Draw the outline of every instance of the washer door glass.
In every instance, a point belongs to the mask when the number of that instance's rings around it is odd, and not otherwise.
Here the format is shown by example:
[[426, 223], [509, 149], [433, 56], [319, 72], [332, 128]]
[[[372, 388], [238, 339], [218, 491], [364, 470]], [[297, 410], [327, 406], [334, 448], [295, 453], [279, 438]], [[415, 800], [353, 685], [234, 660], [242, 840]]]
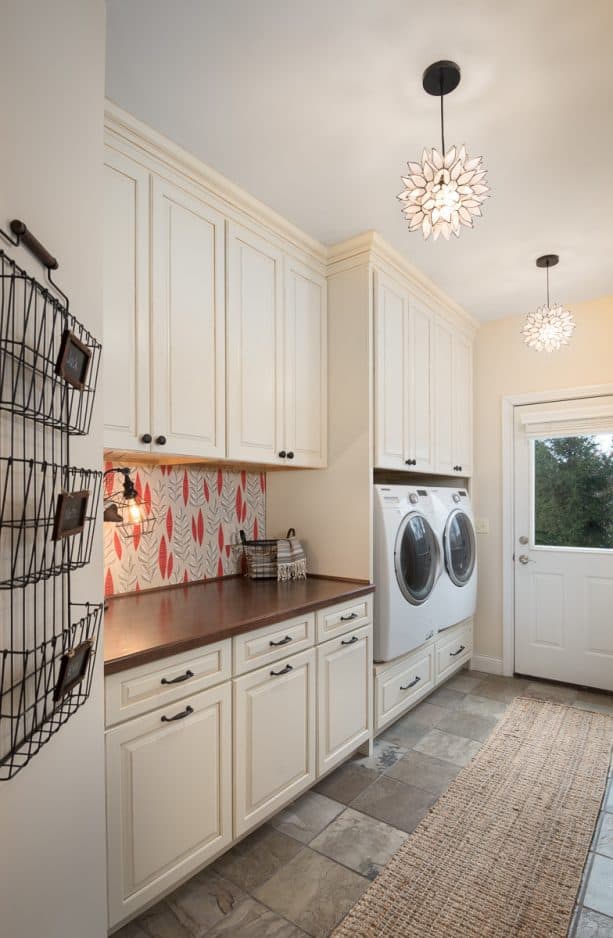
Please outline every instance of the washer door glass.
[[444, 538], [445, 558], [447, 571], [452, 581], [458, 586], [463, 586], [467, 584], [474, 571], [476, 555], [476, 547], [474, 529], [470, 519], [462, 510], [457, 510], [449, 516], [445, 530]]
[[428, 520], [421, 513], [415, 512], [406, 516], [399, 529], [395, 549], [395, 567], [398, 584], [405, 598], [413, 604], [418, 605], [427, 600], [437, 580], [439, 564], [439, 548], [436, 536]]

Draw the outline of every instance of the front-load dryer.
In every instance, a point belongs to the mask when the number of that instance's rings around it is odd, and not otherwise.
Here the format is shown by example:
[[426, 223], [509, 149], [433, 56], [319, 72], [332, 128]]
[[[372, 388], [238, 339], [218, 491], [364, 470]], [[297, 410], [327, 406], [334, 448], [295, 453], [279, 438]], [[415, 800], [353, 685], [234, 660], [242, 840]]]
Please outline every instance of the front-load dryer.
[[438, 598], [438, 584], [442, 570], [441, 545], [436, 531], [437, 519], [436, 507], [429, 489], [417, 486], [395, 485], [376, 485], [374, 501], [374, 579], [376, 588], [374, 599], [374, 660], [380, 662], [389, 661], [410, 651], [430, 639], [439, 627], [440, 604]]
[[443, 630], [474, 615], [476, 606], [477, 586], [477, 564], [476, 541], [473, 511], [467, 491], [460, 489], [439, 487], [431, 493], [438, 516], [438, 531], [442, 545], [443, 563], [443, 571], [439, 585], [440, 612], [438, 630]]

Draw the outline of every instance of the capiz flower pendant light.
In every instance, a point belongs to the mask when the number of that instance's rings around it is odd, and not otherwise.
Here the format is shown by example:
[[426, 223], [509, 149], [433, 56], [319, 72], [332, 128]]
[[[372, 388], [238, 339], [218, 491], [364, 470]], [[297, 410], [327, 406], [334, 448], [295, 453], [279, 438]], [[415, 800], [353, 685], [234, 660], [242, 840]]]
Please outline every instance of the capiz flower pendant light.
[[523, 331], [524, 339], [527, 345], [534, 350], [550, 352], [558, 350], [564, 345], [568, 344], [575, 328], [575, 321], [571, 312], [558, 304], [550, 305], [549, 288], [549, 268], [558, 265], [559, 256], [554, 254], [547, 254], [536, 259], [536, 267], [547, 269], [547, 304], [528, 314]]
[[408, 162], [409, 175], [401, 178], [406, 188], [396, 197], [401, 201], [410, 231], [421, 230], [426, 241], [431, 235], [435, 241], [441, 234], [448, 241], [452, 233], [459, 237], [461, 226], [473, 227], [473, 218], [481, 215], [481, 206], [490, 193], [486, 179], [487, 172], [480, 157], [469, 159], [464, 146], [445, 149], [443, 98], [457, 87], [460, 81], [460, 69], [456, 63], [449, 61], [440, 61], [428, 66], [423, 75], [423, 87], [428, 94], [440, 96], [441, 136], [441, 153], [434, 147], [429, 151], [424, 148], [421, 163]]

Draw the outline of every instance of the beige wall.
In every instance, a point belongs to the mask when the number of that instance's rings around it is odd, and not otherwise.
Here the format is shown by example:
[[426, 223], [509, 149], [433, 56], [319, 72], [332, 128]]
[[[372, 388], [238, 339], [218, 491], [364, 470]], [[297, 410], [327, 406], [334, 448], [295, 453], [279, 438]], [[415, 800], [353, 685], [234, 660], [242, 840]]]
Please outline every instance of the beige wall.
[[501, 473], [502, 469], [501, 438], [501, 401], [504, 396], [528, 392], [613, 383], [613, 295], [571, 307], [578, 325], [569, 346], [555, 353], [536, 353], [525, 346], [521, 334], [523, 315], [485, 323], [479, 331], [476, 341], [475, 405], [475, 463], [474, 496], [476, 517], [489, 519], [490, 534], [479, 534], [479, 587], [475, 637], [475, 654], [502, 658], [502, 515]]
[[[3, 0], [0, 33], [0, 100], [2, 112], [2, 152], [0, 158], [0, 225], [5, 231], [11, 218], [21, 218], [60, 261], [57, 281], [71, 297], [71, 308], [92, 332], [100, 337], [102, 322], [102, 147], [104, 91], [105, 0]], [[106, 934], [106, 904], [102, 653], [98, 655], [95, 683], [89, 700], [17, 776], [0, 784], [0, 932], [1, 938], [103, 938]], [[75, 465], [102, 467], [102, 390], [100, 383], [90, 436], [72, 440], [71, 457]], [[98, 526], [93, 563], [72, 577], [73, 597], [78, 601], [102, 599], [102, 525]], [[41, 277], [41, 268], [27, 250], [10, 248], [0, 245], [31, 273]]]

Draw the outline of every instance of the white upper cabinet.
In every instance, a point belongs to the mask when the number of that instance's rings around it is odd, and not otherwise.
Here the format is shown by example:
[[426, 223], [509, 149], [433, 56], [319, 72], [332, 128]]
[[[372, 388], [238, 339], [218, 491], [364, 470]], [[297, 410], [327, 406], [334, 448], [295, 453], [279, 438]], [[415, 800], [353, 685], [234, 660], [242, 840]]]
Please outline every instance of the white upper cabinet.
[[453, 377], [452, 372], [453, 350], [453, 329], [447, 322], [437, 317], [434, 326], [434, 402], [435, 446], [437, 471], [444, 474], [453, 474], [455, 464], [453, 438]]
[[467, 337], [457, 332], [454, 336], [453, 349], [453, 441], [454, 463], [458, 468], [454, 470], [458, 475], [470, 476], [472, 472], [473, 414], [473, 364], [472, 343]]
[[415, 297], [403, 282], [376, 270], [375, 278], [375, 467], [451, 475], [470, 475], [472, 470], [472, 345], [470, 339], [444, 318], [435, 314]]
[[152, 367], [152, 449], [181, 455], [225, 458], [225, 351], [224, 218], [209, 206], [168, 182], [154, 177], [152, 211]]
[[103, 365], [105, 442], [109, 448], [149, 451], [149, 445], [141, 441], [141, 436], [150, 430], [149, 392], [150, 372], [149, 339], [149, 195], [150, 177], [146, 169], [114, 150], [106, 149], [104, 176], [105, 193], [104, 214], [104, 281], [103, 285], [104, 345]]
[[285, 432], [283, 443], [288, 462], [306, 467], [323, 467], [326, 461], [327, 415], [327, 327], [326, 306], [327, 292], [325, 278], [292, 258], [285, 258], [285, 319], [284, 420]]
[[327, 384], [326, 343], [326, 287], [324, 278], [279, 250], [266, 240], [239, 225], [228, 224], [228, 305], [227, 309], [228, 375], [228, 459], [289, 466], [318, 467], [326, 464], [326, 388]]
[[227, 322], [228, 400], [227, 404], [228, 454], [232, 460], [283, 464], [286, 460], [278, 454], [283, 451], [283, 254], [261, 237], [231, 222], [228, 227], [228, 297]]
[[376, 442], [375, 465], [382, 468], [405, 469], [408, 457], [408, 391], [409, 301], [408, 292], [399, 284], [379, 273], [376, 279], [376, 407], [375, 436]]

